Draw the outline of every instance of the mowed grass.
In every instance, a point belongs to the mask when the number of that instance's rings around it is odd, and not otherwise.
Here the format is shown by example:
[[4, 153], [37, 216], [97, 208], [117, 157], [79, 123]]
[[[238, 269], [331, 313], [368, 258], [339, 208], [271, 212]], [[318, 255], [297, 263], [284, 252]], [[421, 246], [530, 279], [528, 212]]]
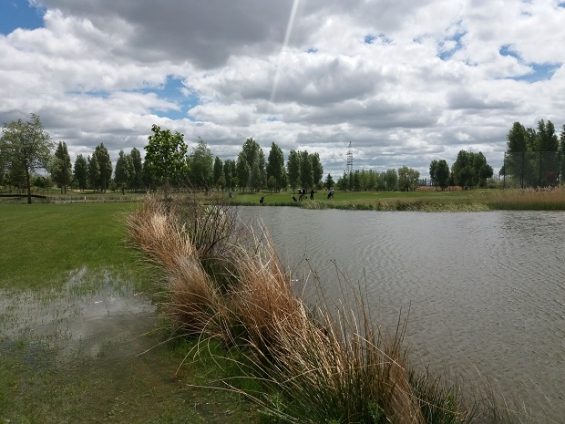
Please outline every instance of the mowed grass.
[[141, 256], [133, 249], [127, 248], [125, 225], [126, 216], [135, 208], [136, 204], [126, 203], [91, 203], [58, 205], [54, 204], [0, 204], [0, 288], [37, 288], [50, 286], [58, 287], [66, 280], [60, 277], [78, 268], [86, 267], [90, 270], [108, 270], [116, 274], [127, 274], [134, 277], [140, 283], [147, 271], [141, 265]]

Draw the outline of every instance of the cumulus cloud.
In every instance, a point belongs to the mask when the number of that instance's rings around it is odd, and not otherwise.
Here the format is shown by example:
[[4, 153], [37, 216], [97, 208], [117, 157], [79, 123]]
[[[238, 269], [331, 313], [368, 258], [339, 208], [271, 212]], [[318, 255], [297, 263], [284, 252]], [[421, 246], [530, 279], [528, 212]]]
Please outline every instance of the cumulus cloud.
[[[516, 119], [531, 127], [540, 118], [552, 119], [558, 126], [564, 123], [565, 55], [565, 9], [553, 0], [530, 2], [496, 2], [476, 0], [427, 0], [415, 3], [407, 0], [285, 0], [276, 2], [207, 0], [153, 2], [148, 0], [32, 0], [45, 9], [44, 27], [31, 30], [19, 29], [0, 37], [0, 97], [0, 121], [5, 122], [32, 112], [40, 114], [47, 129], [57, 138], [67, 140], [72, 154], [89, 153], [99, 141], [108, 145], [114, 158], [121, 148], [143, 147], [152, 122], [181, 131], [192, 144], [201, 137], [223, 158], [235, 156], [246, 137], [254, 137], [267, 149], [274, 140], [287, 152], [291, 149], [318, 150], [326, 169], [334, 174], [343, 172], [347, 142], [352, 141], [356, 166], [379, 169], [404, 165], [415, 166], [425, 175], [431, 159], [454, 160], [459, 148], [482, 150], [496, 167], [501, 160], [507, 131]], [[293, 5], [297, 12], [287, 42], [283, 47]], [[183, 84], [169, 84], [172, 77]]]

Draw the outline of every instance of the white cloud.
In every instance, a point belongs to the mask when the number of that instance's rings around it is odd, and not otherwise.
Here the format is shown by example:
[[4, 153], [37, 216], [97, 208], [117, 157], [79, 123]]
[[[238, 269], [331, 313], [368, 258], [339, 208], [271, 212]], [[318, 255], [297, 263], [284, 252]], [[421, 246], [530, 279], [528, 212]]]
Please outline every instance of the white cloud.
[[[550, 0], [531, 2], [500, 2], [469, 0], [429, 0], [421, 2], [382, 0], [325, 1], [301, 0], [287, 48], [279, 55], [293, 1], [267, 2], [259, 0], [229, 1], [167, 1], [156, 7], [152, 1], [106, 0], [40, 0], [47, 9], [44, 28], [15, 31], [0, 38], [0, 122], [34, 112], [40, 114], [48, 130], [68, 143], [72, 153], [86, 153], [102, 140], [116, 157], [119, 148], [143, 147], [152, 122], [182, 131], [191, 142], [201, 137], [222, 157], [235, 156], [245, 138], [252, 136], [266, 148], [275, 140], [286, 150], [300, 148], [318, 151], [328, 171], [342, 173], [347, 141], [352, 140], [358, 166], [384, 168], [405, 163], [426, 172], [430, 159], [439, 158], [453, 161], [459, 148], [482, 150], [493, 163], [500, 161], [505, 147], [505, 134], [516, 119], [531, 127], [540, 118], [550, 118], [559, 126], [565, 123], [563, 91], [565, 87], [565, 25], [565, 10]], [[164, 86], [170, 76], [182, 79], [185, 87], [173, 96]], [[181, 103], [183, 91], [201, 99], [184, 117], [187, 106]], [[542, 72], [549, 63], [557, 69], [549, 80]], [[273, 84], [278, 69], [279, 81], [273, 100]]]

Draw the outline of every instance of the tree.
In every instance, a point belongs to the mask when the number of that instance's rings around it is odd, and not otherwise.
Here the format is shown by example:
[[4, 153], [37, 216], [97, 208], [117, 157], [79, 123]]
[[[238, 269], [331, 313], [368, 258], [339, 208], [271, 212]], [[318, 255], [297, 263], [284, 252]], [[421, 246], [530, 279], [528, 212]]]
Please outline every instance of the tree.
[[207, 145], [203, 140], [200, 140], [191, 155], [191, 167], [190, 171], [191, 181], [196, 187], [208, 190], [213, 176], [213, 158], [210, 150]]
[[221, 159], [217, 156], [216, 157], [214, 161], [213, 172], [213, 178], [214, 184], [218, 187], [222, 188], [224, 187], [226, 182], [223, 170], [223, 163]]
[[444, 160], [433, 160], [430, 165], [430, 177], [433, 185], [438, 186], [443, 190], [449, 185], [449, 181], [450, 173], [448, 163]]
[[300, 158], [299, 153], [294, 150], [291, 150], [288, 157], [287, 166], [287, 172], [288, 180], [289, 184], [293, 191], [297, 187], [300, 182]]
[[560, 162], [560, 183], [563, 184], [565, 183], [565, 125], [563, 125], [562, 130], [560, 136], [559, 158]]
[[112, 173], [112, 165], [110, 156], [106, 148], [102, 142], [95, 149], [93, 155], [96, 159], [97, 164], [99, 169], [98, 178], [95, 183], [95, 189], [99, 189], [101, 192], [105, 192], [109, 186], [111, 181]]
[[505, 156], [504, 169], [504, 175], [511, 175], [517, 178], [521, 187], [524, 188], [525, 180], [525, 176], [528, 172], [527, 167], [529, 163], [526, 153], [528, 149], [528, 133], [525, 127], [519, 122], [514, 122], [512, 128], [507, 135], [507, 151]]
[[487, 162], [486, 158], [481, 152], [477, 153], [461, 150], [458, 154], [457, 158], [451, 169], [454, 184], [464, 187], [474, 187], [478, 186], [482, 187], [486, 186], [486, 180], [492, 177], [493, 173], [492, 167]]
[[242, 188], [252, 188], [256, 190], [261, 187], [265, 186], [266, 182], [265, 160], [263, 152], [258, 143], [252, 138], [248, 138], [244, 143], [237, 159], [237, 173], [239, 186]]
[[131, 151], [129, 156], [131, 159], [131, 170], [130, 181], [129, 186], [135, 190], [139, 190], [143, 185], [143, 167], [141, 157], [139, 150], [134, 147]]
[[88, 170], [87, 160], [80, 154], [76, 158], [74, 166], [73, 173], [74, 180], [78, 187], [81, 191], [85, 190], [87, 186]]
[[404, 166], [398, 169], [398, 186], [401, 191], [414, 191], [417, 187], [420, 174], [417, 170]]
[[92, 155], [87, 158], [88, 168], [88, 181], [90, 189], [96, 190], [98, 186], [98, 182], [100, 178], [100, 168], [96, 156]]
[[310, 156], [307, 151], [299, 152], [300, 156], [300, 181], [302, 188], [308, 190], [313, 187], [314, 183], [313, 176], [312, 163], [310, 159]]
[[158, 186], [164, 187], [166, 196], [171, 185], [178, 183], [186, 172], [187, 168], [187, 163], [186, 158], [188, 147], [185, 143], [183, 134], [177, 131], [173, 133], [168, 129], [162, 129], [158, 126], [154, 124], [151, 129], [152, 133], [148, 139], [148, 143], [145, 147], [146, 154], [144, 162], [146, 178]]
[[269, 153], [266, 167], [266, 171], [269, 185], [269, 180], [272, 176], [275, 183], [271, 182], [270, 188], [273, 190], [278, 191], [285, 186], [283, 183], [285, 178], [284, 157], [283, 152], [277, 144], [273, 142]]
[[543, 119], [538, 122], [538, 127], [536, 147], [539, 156], [538, 163], [538, 186], [552, 186], [556, 184], [558, 176], [558, 170], [557, 153], [559, 144], [553, 123], [548, 120], [546, 124]]
[[235, 188], [237, 180], [236, 172], [236, 168], [235, 161], [227, 159], [224, 163], [224, 167], [225, 187], [231, 190]]
[[398, 189], [398, 174], [396, 170], [397, 169], [390, 169], [385, 172], [384, 176], [384, 180], [385, 190], [388, 191], [394, 191]]
[[61, 193], [66, 192], [67, 187], [71, 184], [72, 178], [72, 167], [70, 157], [68, 153], [67, 146], [65, 142], [59, 142], [56, 149], [54, 156], [52, 157], [49, 165], [52, 179], [60, 189]]
[[312, 168], [313, 184], [318, 187], [320, 186], [323, 175], [323, 167], [320, 160], [318, 152], [310, 155], [311, 167]]
[[115, 171], [115, 176], [114, 180], [118, 187], [122, 189], [122, 194], [128, 186], [131, 180], [132, 169], [131, 168], [132, 166], [131, 159], [127, 157], [129, 156], [124, 154], [123, 150], [120, 150], [118, 159], [117, 159]]
[[9, 169], [17, 169], [22, 172], [25, 179], [25, 186], [27, 190], [28, 204], [31, 204], [31, 177], [34, 170], [47, 167], [50, 157], [53, 145], [48, 134], [43, 128], [39, 116], [31, 113], [29, 121], [16, 120], [4, 125], [2, 137], [0, 139], [0, 150]]
[[330, 173], [329, 172], [326, 178], [325, 185], [326, 189], [328, 189], [329, 190], [335, 186], [335, 183]]

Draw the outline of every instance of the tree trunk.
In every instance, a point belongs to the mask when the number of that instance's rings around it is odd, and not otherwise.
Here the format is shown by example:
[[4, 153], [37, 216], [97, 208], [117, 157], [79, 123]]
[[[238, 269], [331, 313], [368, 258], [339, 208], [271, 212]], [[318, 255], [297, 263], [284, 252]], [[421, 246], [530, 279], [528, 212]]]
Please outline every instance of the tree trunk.
[[29, 169], [26, 166], [26, 177], [27, 195], [27, 203], [30, 204], [32, 203], [31, 196], [31, 186]]

